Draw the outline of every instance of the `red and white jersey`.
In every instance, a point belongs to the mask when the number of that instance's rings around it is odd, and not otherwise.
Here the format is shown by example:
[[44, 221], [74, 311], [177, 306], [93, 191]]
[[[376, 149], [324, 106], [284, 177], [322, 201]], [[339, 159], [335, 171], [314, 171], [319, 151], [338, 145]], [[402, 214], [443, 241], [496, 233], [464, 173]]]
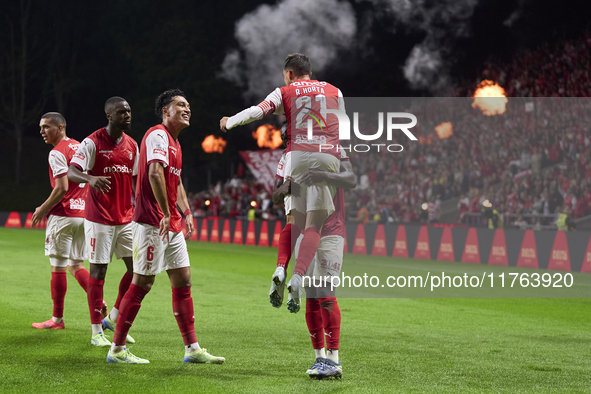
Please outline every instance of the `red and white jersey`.
[[282, 155], [278, 163], [276, 174], [276, 178], [281, 179], [283, 180], [285, 176], [285, 168], [286, 154], [286, 150], [284, 150]]
[[[86, 184], [79, 184], [68, 180], [68, 190], [62, 199], [49, 210], [48, 215], [68, 217], [84, 217], [85, 203], [88, 189]], [[49, 165], [49, 176], [52, 189], [56, 187], [56, 179], [67, 175], [68, 168], [73, 157], [79, 146], [79, 142], [73, 139], [67, 137], [61, 141], [50, 151], [48, 159]]]
[[182, 171], [182, 153], [179, 141], [174, 139], [162, 123], [149, 129], [143, 137], [140, 148], [138, 175], [136, 194], [136, 206], [132, 221], [159, 227], [163, 214], [154, 195], [149, 178], [149, 165], [155, 162], [162, 163], [164, 171], [169, 211], [171, 216], [170, 231], [179, 233], [182, 229], [182, 218], [177, 208], [178, 187]]
[[[288, 124], [288, 137], [287, 152], [294, 150], [299, 151], [307, 151], [329, 153], [340, 158], [340, 153], [336, 147], [339, 145], [339, 124], [337, 116], [333, 114], [328, 115], [327, 110], [337, 110], [345, 111], [344, 99], [340, 90], [329, 83], [315, 80], [297, 80], [289, 85], [276, 89], [266, 97], [266, 99], [257, 106], [251, 107], [229, 118], [226, 125], [228, 129], [260, 119], [272, 113], [277, 114], [285, 114]], [[313, 139], [307, 139], [308, 124], [312, 125]], [[327, 150], [327, 145], [332, 145], [333, 149]]]
[[[333, 202], [336, 210], [326, 219], [321, 230], [321, 236], [336, 235], [344, 237], [346, 236], [345, 218], [345, 212], [344, 191], [341, 189], [337, 189]], [[276, 178], [280, 179], [284, 179], [284, 166], [286, 153], [285, 150], [278, 164], [276, 174]], [[342, 148], [338, 150], [341, 152], [341, 161], [349, 161], [349, 158], [346, 153]]]
[[123, 133], [120, 141], [117, 145], [107, 132], [105, 128], [101, 128], [83, 140], [73, 158], [71, 164], [93, 176], [109, 176], [111, 190], [106, 193], [102, 193], [93, 188], [89, 191], [85, 213], [85, 219], [97, 223], [109, 225], [121, 225], [130, 223], [133, 211], [132, 192], [133, 177], [137, 175], [138, 161], [138, 150], [137, 143], [127, 134]]
[[321, 236], [336, 235], [346, 237], [345, 216], [345, 210], [344, 193], [343, 189], [337, 189], [333, 202], [335, 207], [335, 211], [326, 219], [321, 230]]
[[[276, 89], [259, 105], [265, 114], [273, 113], [278, 114], [285, 114], [288, 124], [288, 137], [287, 152], [292, 150], [320, 152], [320, 145], [331, 145], [335, 148], [328, 150], [324, 146], [322, 152], [329, 153], [340, 158], [339, 152], [336, 148], [339, 144], [339, 124], [336, 115], [327, 115], [327, 109], [344, 111], [344, 102], [342, 93], [339, 89], [325, 82], [314, 80], [297, 80], [289, 85]], [[309, 122], [312, 126], [313, 134], [313, 139], [307, 139], [308, 127]]]

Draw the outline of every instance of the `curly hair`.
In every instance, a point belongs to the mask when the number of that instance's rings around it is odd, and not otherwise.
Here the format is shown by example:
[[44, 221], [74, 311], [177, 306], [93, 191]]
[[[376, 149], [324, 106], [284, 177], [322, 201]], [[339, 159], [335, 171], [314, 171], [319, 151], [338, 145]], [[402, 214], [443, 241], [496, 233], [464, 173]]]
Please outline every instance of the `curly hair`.
[[177, 88], [173, 89], [170, 89], [160, 94], [157, 98], [155, 102], [155, 112], [158, 117], [162, 119], [163, 115], [162, 109], [170, 104], [176, 96], [180, 96], [186, 99], [186, 97], [183, 91]]

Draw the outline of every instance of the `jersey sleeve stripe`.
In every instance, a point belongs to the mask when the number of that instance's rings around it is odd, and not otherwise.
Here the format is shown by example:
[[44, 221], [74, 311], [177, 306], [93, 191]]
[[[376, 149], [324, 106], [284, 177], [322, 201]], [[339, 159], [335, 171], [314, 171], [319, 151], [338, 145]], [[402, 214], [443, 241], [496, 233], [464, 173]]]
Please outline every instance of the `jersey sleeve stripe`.
[[263, 111], [263, 117], [268, 115], [274, 112], [275, 111], [275, 107], [274, 103], [265, 100], [259, 104], [258, 103], [258, 107]]
[[163, 164], [164, 167], [166, 167], [169, 165], [163, 160], [157, 159], [153, 159], [147, 162], [148, 167], [150, 164], [155, 163], [159, 163]]

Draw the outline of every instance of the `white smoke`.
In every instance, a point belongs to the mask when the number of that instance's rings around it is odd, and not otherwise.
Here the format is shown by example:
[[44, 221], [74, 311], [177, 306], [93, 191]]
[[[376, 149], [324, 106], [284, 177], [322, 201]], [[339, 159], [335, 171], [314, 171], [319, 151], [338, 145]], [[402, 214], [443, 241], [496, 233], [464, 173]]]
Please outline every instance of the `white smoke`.
[[415, 88], [428, 89], [435, 92], [448, 86], [450, 82], [449, 71], [452, 63], [450, 46], [456, 38], [467, 37], [470, 33], [470, 22], [473, 12], [479, 0], [419, 0], [411, 2], [407, 0], [367, 0], [384, 8], [392, 17], [396, 25], [401, 26], [410, 31], [417, 31], [425, 33], [425, 38], [412, 49], [404, 65], [403, 72], [411, 87]]
[[[365, 44], [370, 33], [372, 21], [377, 19], [388, 20], [390, 33], [399, 29], [411, 32], [424, 34], [424, 39], [412, 49], [404, 65], [403, 73], [412, 88], [430, 89], [433, 93], [444, 88], [450, 83], [449, 71], [453, 62], [451, 47], [455, 39], [468, 36], [470, 32], [470, 21], [478, 0], [348, 0], [280, 0], [275, 6], [262, 5], [236, 22], [235, 36], [241, 48], [229, 51], [223, 63], [221, 76], [246, 88], [244, 95], [246, 99], [261, 99], [274, 88], [283, 84], [281, 72], [285, 55], [295, 52], [305, 53], [311, 57], [313, 69], [317, 74], [332, 63], [338, 61], [339, 50], [355, 50], [358, 56], [369, 54], [387, 59], [389, 51], [396, 50], [396, 42], [389, 48], [366, 48]], [[363, 16], [355, 14], [352, 2], [365, 7]]]
[[283, 85], [282, 69], [286, 55], [297, 52], [304, 53], [310, 57], [314, 74], [319, 74], [327, 65], [336, 60], [338, 51], [351, 45], [354, 41], [356, 30], [356, 19], [350, 3], [334, 0], [282, 0], [275, 6], [261, 5], [254, 11], [245, 15], [236, 23], [235, 36], [240, 45], [240, 51], [234, 49], [228, 53], [222, 65], [222, 77], [246, 87], [244, 98], [248, 100], [263, 98], [276, 87]]
[[414, 88], [428, 88], [434, 91], [444, 88], [448, 84], [449, 80], [447, 73], [447, 68], [443, 64], [440, 52], [436, 49], [430, 49], [428, 45], [419, 44], [414, 47], [406, 61], [403, 70], [404, 76]]

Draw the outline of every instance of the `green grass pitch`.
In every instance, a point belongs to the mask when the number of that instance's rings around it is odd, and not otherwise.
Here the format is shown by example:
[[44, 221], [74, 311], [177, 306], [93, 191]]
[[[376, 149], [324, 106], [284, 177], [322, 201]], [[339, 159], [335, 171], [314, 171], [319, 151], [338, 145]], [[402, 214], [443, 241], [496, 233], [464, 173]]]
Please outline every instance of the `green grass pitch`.
[[[49, 261], [43, 254], [44, 231], [0, 228], [0, 392], [55, 393], [166, 392], [238, 393], [411, 392], [478, 392], [591, 392], [591, 303], [589, 299], [425, 298], [341, 298], [342, 326], [340, 353], [344, 375], [343, 380], [323, 381], [310, 380], [304, 372], [314, 361], [303, 310], [294, 316], [284, 307], [278, 310], [270, 306], [267, 295], [277, 249], [189, 242], [189, 251], [191, 259], [197, 335], [201, 346], [228, 359], [224, 365], [187, 365], [182, 362], [184, 348], [171, 308], [171, 292], [166, 274], [159, 274], [153, 289], [147, 296], [131, 331], [137, 342], [129, 347], [134, 354], [150, 360], [150, 365], [123, 365], [106, 363], [107, 349], [90, 347], [90, 326], [85, 294], [69, 273], [65, 309], [65, 330], [34, 330], [30, 324], [50, 318], [51, 310]], [[105, 298], [110, 306], [114, 303], [119, 280], [125, 269], [121, 260], [110, 264], [105, 285]], [[400, 266], [427, 265], [433, 262], [345, 255], [344, 269], [352, 259], [388, 264], [393, 273]], [[452, 269], [460, 263], [443, 263]]]

